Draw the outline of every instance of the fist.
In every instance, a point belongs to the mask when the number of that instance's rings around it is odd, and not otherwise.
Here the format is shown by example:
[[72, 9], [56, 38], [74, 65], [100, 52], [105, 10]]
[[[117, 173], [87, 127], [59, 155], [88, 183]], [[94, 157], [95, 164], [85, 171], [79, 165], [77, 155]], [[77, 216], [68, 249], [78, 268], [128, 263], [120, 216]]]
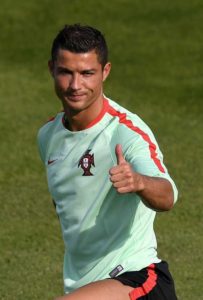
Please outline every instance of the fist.
[[122, 146], [119, 144], [117, 144], [115, 149], [115, 153], [117, 158], [117, 165], [111, 168], [109, 172], [110, 176], [110, 181], [112, 182], [113, 186], [117, 191], [117, 192], [122, 194], [125, 193], [129, 193], [141, 191], [143, 187], [142, 181], [142, 177], [139, 173], [134, 172], [131, 166], [125, 159], [122, 150]]

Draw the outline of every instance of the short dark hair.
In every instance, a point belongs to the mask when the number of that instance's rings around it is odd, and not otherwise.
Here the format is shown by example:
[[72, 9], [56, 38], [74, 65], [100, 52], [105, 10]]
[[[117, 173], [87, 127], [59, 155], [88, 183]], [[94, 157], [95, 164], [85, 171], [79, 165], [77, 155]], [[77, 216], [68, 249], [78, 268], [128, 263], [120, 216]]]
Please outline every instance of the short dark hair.
[[85, 53], [93, 50], [97, 53], [99, 64], [100, 62], [103, 68], [108, 61], [108, 48], [104, 37], [100, 31], [92, 27], [88, 26], [83, 26], [79, 24], [75, 24], [71, 25], [66, 25], [58, 34], [54, 40], [51, 51], [51, 56], [53, 61], [57, 59], [58, 50], [61, 49], [68, 50], [74, 53]]

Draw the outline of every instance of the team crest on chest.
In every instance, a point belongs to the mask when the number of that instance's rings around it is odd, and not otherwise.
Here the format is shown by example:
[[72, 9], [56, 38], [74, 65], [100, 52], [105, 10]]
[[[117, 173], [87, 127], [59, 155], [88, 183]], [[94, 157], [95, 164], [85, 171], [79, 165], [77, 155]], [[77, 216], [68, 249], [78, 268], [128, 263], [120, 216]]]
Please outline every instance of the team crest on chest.
[[92, 166], [95, 166], [94, 161], [94, 154], [90, 154], [91, 149], [88, 149], [83, 155], [80, 159], [78, 165], [78, 167], [81, 167], [84, 172], [82, 176], [93, 176], [93, 175], [90, 170]]

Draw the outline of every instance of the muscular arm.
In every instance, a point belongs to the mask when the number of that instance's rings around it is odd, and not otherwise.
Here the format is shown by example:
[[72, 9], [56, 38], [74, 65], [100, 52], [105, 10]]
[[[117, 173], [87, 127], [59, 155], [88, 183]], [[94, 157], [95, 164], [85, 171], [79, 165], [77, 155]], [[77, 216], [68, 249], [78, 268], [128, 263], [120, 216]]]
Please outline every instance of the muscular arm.
[[[143, 188], [139, 191], [140, 190], [136, 191], [135, 192], [142, 197], [144, 203], [148, 206], [157, 210], [166, 211], [164, 210], [169, 210], [173, 207], [174, 199], [174, 195], [171, 183], [166, 179], [162, 178], [155, 177], [151, 177], [138, 174], [134, 174], [134, 177], [140, 176], [141, 178], [140, 179], [142, 183]], [[136, 183], [135, 185], [135, 190], [136, 188]]]
[[116, 145], [116, 153], [118, 164], [110, 169], [110, 179], [114, 187], [117, 189], [118, 193], [136, 193], [142, 198], [144, 203], [148, 206], [156, 210], [162, 210], [160, 211], [170, 210], [173, 206], [174, 200], [173, 189], [171, 183], [167, 179], [142, 175], [138, 173], [134, 172], [131, 166], [125, 159], [122, 152], [121, 145]]

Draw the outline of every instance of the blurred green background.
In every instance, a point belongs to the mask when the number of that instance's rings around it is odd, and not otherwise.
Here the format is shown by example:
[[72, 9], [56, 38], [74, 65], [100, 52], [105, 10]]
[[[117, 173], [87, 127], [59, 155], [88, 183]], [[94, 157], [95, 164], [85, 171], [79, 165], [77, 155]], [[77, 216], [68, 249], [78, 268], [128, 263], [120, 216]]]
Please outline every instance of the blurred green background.
[[139, 115], [152, 129], [164, 154], [166, 164], [179, 189], [179, 201], [171, 212], [158, 214], [155, 226], [159, 245], [159, 256], [169, 262], [171, 271], [175, 280], [179, 300], [203, 299], [202, 277], [203, 273], [203, 216], [202, 209], [203, 179], [203, 106], [202, 102], [203, 90], [203, 0], [179, 0], [175, 1], [163, 0], [114, 0], [110, 1], [76, 0], [37, 0], [33, 1], [19, 0], [1, 0], [0, 15], [0, 149], [1, 166], [0, 171], [0, 300], [47, 300], [63, 293], [62, 271], [63, 255], [63, 245], [59, 224], [47, 189], [45, 172], [39, 158], [36, 142], [37, 131], [46, 120], [60, 110], [61, 106], [54, 93], [53, 85], [47, 67], [52, 40], [65, 23], [75, 23], [88, 24], [98, 28], [104, 33], [109, 45], [111, 62], [113, 66], [111, 74], [105, 85], [105, 94]]

